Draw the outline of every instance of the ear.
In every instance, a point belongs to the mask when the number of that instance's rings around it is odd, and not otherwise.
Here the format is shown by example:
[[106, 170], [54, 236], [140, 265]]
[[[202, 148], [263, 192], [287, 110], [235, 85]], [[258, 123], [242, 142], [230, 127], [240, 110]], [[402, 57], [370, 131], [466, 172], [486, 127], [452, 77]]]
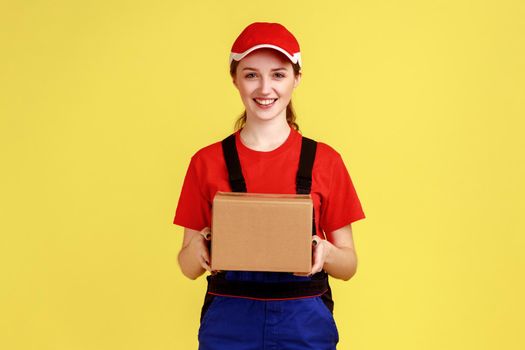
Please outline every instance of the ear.
[[238, 89], [236, 78], [234, 75], [232, 78], [232, 82], [234, 86]]
[[294, 88], [296, 88], [299, 84], [301, 80], [302, 74], [302, 72], [299, 72], [294, 78]]

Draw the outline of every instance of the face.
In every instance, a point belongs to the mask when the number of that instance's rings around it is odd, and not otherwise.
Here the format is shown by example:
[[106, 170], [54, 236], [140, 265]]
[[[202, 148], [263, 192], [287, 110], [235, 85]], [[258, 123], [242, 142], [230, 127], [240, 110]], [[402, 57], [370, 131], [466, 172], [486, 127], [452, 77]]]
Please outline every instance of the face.
[[301, 74], [295, 77], [291, 61], [283, 54], [273, 49], [264, 48], [255, 50], [243, 58], [238, 64], [236, 74], [233, 79], [234, 84], [238, 90], [241, 98], [246, 109], [247, 119], [257, 119], [260, 121], [266, 121], [282, 118], [286, 121], [286, 107], [291, 99], [293, 90], [299, 83]]

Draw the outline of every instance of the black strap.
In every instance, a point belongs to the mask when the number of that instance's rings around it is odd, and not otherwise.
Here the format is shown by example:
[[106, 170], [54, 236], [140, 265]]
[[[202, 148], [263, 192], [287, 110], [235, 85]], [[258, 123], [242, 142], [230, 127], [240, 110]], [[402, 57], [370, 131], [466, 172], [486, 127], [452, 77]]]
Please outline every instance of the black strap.
[[299, 297], [305, 297], [320, 296], [330, 289], [326, 273], [323, 270], [322, 273], [314, 274], [310, 280], [303, 281], [279, 282], [265, 282], [237, 280], [227, 280], [224, 274], [219, 273], [214, 275], [207, 276], [208, 284], [207, 293], [218, 295], [262, 299], [293, 299]]
[[239, 158], [235, 142], [235, 134], [231, 134], [226, 138], [222, 142], [222, 146], [224, 158], [228, 169], [229, 177], [229, 181], [233, 192], [247, 192], [246, 184], [245, 180], [243, 176]]
[[[316, 155], [317, 142], [309, 138], [303, 136], [302, 141], [300, 157], [298, 169], [296, 176], [296, 193], [301, 194], [307, 194], [311, 193], [313, 163]], [[228, 169], [230, 184], [233, 192], [247, 192], [245, 179], [244, 179], [240, 162], [235, 142], [235, 132], [222, 140], [222, 146], [224, 158]]]
[[[316, 153], [317, 142], [309, 138], [303, 136], [302, 141], [300, 157], [298, 169], [296, 177], [296, 192], [299, 194], [308, 194], [311, 192], [312, 178], [312, 171]], [[316, 235], [315, 208], [313, 208], [312, 219], [312, 235]]]
[[[296, 194], [308, 194], [311, 192], [312, 178], [312, 171], [316, 153], [317, 143], [315, 140], [302, 136], [302, 140], [299, 163], [298, 170], [296, 176]], [[246, 183], [243, 174], [236, 146], [235, 132], [222, 140], [222, 146], [224, 158], [228, 169], [229, 179], [230, 185], [233, 192], [247, 192]], [[315, 210], [313, 208], [312, 221], [312, 235], [316, 235]]]
[[317, 142], [313, 140], [303, 136], [302, 141], [300, 157], [298, 169], [296, 177], [296, 192], [299, 194], [308, 194], [311, 192], [312, 178], [312, 171], [316, 153]]

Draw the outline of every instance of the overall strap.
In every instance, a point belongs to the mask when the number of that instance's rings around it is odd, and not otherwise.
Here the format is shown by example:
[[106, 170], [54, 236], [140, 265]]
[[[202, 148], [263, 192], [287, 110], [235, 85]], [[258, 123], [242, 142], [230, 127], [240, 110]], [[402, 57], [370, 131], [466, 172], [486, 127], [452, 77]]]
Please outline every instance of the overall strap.
[[312, 170], [315, 157], [316, 154], [317, 142], [309, 138], [303, 136], [302, 141], [299, 165], [296, 177], [296, 192], [299, 194], [308, 194], [311, 192], [312, 176]]
[[[300, 157], [298, 169], [296, 177], [296, 192], [299, 194], [308, 194], [311, 192], [312, 178], [312, 174], [313, 164], [315, 159], [317, 146], [317, 142], [309, 138], [303, 136], [302, 141]], [[312, 235], [316, 235], [315, 210], [313, 208], [312, 219]]]
[[[296, 194], [307, 194], [311, 193], [313, 163], [316, 155], [317, 142], [309, 138], [302, 136], [302, 142], [298, 170], [296, 176]], [[243, 176], [235, 141], [235, 132], [221, 141], [225, 161], [228, 169], [230, 186], [233, 192], [247, 192], [246, 182]], [[313, 209], [312, 222], [312, 235], [316, 235], [315, 212]]]
[[235, 141], [235, 134], [231, 134], [222, 141], [222, 146], [224, 158], [228, 169], [229, 177], [229, 181], [233, 192], [247, 192], [246, 184], [242, 172]]

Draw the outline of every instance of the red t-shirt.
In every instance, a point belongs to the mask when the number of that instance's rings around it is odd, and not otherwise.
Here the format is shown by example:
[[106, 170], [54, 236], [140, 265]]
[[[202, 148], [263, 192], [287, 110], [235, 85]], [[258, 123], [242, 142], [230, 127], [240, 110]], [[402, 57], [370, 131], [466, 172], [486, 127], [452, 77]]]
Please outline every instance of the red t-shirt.
[[[315, 160], [313, 165], [311, 195], [313, 200], [317, 235], [331, 241], [330, 233], [335, 230], [365, 217], [364, 213], [349, 174], [339, 153], [325, 143], [318, 142]], [[220, 140], [199, 150], [192, 156], [181, 191], [173, 223], [188, 228], [199, 231], [206, 227], [211, 227], [211, 211], [213, 199], [217, 191], [232, 191], [229, 183], [227, 170]], [[240, 130], [235, 132], [236, 143], [243, 175], [246, 181], [247, 193], [296, 193], [295, 179], [299, 163], [302, 135], [291, 127], [287, 140], [277, 148], [268, 152], [252, 150], [243, 144], [240, 138]]]

